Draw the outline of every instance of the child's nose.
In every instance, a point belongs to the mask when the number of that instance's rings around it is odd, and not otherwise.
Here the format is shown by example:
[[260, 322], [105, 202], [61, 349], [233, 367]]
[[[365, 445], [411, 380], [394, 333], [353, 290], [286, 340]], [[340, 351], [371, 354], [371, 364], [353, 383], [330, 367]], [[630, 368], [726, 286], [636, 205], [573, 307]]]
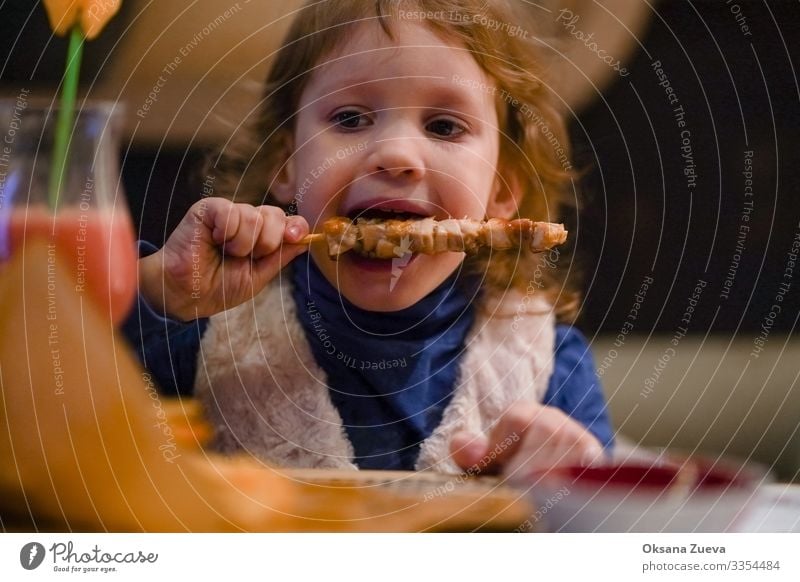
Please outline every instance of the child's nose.
[[377, 138], [373, 145], [373, 150], [369, 160], [373, 172], [388, 175], [394, 178], [401, 178], [413, 180], [419, 180], [424, 177], [426, 170], [425, 161], [423, 153], [426, 144], [424, 138], [416, 136], [389, 136], [385, 135]]

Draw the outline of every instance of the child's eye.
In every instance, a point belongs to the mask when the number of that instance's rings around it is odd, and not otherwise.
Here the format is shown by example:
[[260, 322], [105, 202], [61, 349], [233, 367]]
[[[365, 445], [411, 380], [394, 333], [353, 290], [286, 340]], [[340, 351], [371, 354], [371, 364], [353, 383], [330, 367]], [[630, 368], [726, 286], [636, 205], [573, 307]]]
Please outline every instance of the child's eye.
[[427, 131], [435, 134], [440, 137], [447, 137], [449, 138], [458, 137], [467, 131], [467, 129], [463, 124], [459, 123], [452, 119], [446, 118], [442, 118], [431, 121], [426, 127]]
[[340, 127], [348, 129], [355, 129], [361, 127], [370, 121], [369, 120], [368, 116], [364, 113], [354, 110], [345, 110], [335, 114], [331, 119], [331, 122]]

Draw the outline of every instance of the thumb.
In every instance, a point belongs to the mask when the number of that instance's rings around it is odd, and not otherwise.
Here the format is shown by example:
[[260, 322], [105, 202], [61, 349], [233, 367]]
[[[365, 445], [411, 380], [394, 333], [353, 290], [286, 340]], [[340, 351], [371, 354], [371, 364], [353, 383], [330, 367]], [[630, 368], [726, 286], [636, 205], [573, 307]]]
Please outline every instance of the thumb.
[[254, 290], [254, 294], [259, 292], [285, 267], [293, 260], [300, 255], [308, 251], [308, 247], [304, 245], [282, 245], [279, 249], [269, 255], [259, 259], [253, 260], [252, 267], [252, 274]]
[[485, 456], [488, 446], [488, 442], [486, 437], [465, 431], [460, 431], [454, 434], [450, 444], [450, 450], [452, 458], [459, 467], [464, 470], [480, 470], [479, 464]]

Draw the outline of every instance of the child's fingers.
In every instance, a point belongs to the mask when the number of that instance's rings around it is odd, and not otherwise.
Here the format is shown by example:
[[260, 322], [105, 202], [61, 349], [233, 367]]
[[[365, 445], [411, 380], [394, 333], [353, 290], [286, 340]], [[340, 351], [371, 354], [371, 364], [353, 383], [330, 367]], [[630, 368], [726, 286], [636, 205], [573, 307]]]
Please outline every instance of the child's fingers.
[[227, 238], [223, 246], [224, 253], [229, 256], [238, 257], [246, 257], [251, 254], [256, 244], [263, 229], [264, 218], [261, 212], [256, 208], [247, 204], [235, 204], [230, 216], [238, 214], [238, 227], [233, 236]]
[[463, 470], [472, 470], [479, 469], [481, 459], [485, 457], [488, 446], [488, 441], [483, 435], [475, 435], [466, 431], [460, 431], [453, 436], [450, 445], [450, 449], [453, 461]]
[[486, 459], [479, 462], [484, 466], [484, 472], [496, 473], [505, 466], [519, 449], [523, 442], [525, 436], [531, 429], [532, 425], [540, 419], [540, 412], [545, 409], [542, 405], [532, 402], [518, 402], [503, 414], [491, 431], [488, 439]]
[[601, 443], [579, 423], [560, 411], [548, 408], [541, 429], [529, 432], [513, 458], [505, 465], [504, 472], [508, 477], [525, 479], [531, 477], [533, 473], [545, 471], [558, 466], [573, 465], [587, 466], [605, 457]]
[[310, 231], [309, 225], [303, 217], [297, 216], [292, 216], [286, 218], [286, 226], [284, 234], [284, 240], [289, 243], [294, 243], [305, 237]]
[[561, 411], [535, 403], [520, 402], [511, 407], [499, 420], [492, 430], [488, 438], [475, 436], [463, 432], [455, 434], [450, 446], [454, 461], [464, 469], [484, 473], [495, 473], [501, 470], [507, 473], [513, 473], [524, 467], [526, 471], [544, 469], [554, 466], [568, 464], [587, 464], [602, 455], [602, 448], [597, 440], [580, 425]]
[[451, 443], [451, 452], [456, 463], [463, 468], [482, 473], [497, 473], [511, 458], [518, 449], [525, 433], [530, 427], [541, 405], [534, 403], [518, 403], [501, 416], [489, 435], [488, 439], [484, 437], [480, 438], [463, 432], [456, 435]]
[[239, 228], [239, 214], [235, 208], [235, 204], [229, 200], [221, 198], [209, 197], [194, 204], [190, 211], [196, 224], [202, 223], [211, 233], [211, 238], [215, 244], [221, 245], [235, 236]]
[[[223, 248], [226, 255], [236, 257], [245, 257], [250, 255], [260, 238], [265, 220], [264, 214], [257, 208], [247, 204], [235, 204], [230, 213], [230, 219], [224, 235], [224, 241]], [[234, 232], [232, 228], [234, 224], [238, 226]]]
[[252, 272], [253, 284], [256, 293], [262, 289], [267, 283], [277, 276], [279, 272], [295, 258], [309, 250], [305, 245], [284, 245], [275, 252], [252, 262], [253, 268]]
[[194, 210], [195, 220], [203, 222], [211, 231], [213, 243], [223, 246], [226, 256], [245, 257], [251, 255], [257, 260], [277, 251], [283, 241], [295, 242], [303, 238], [310, 231], [307, 222], [300, 216], [287, 217], [280, 208], [272, 206], [254, 207], [248, 204], [235, 204], [228, 200], [219, 198], [209, 198], [197, 204]]
[[568, 434], [538, 442], [531, 441], [522, 446], [517, 453], [504, 468], [504, 474], [513, 479], [529, 481], [537, 473], [561, 466], [569, 465], [588, 466], [604, 459], [604, 451], [602, 445], [589, 433], [584, 430], [583, 434]]
[[284, 238], [284, 232], [286, 227], [287, 219], [284, 213], [280, 208], [272, 206], [261, 206], [255, 209], [261, 217], [259, 230], [256, 234], [254, 244], [252, 248], [252, 255], [254, 259], [259, 259], [275, 252], [280, 246]]
[[258, 208], [248, 204], [234, 203], [229, 200], [221, 198], [206, 198], [193, 206], [193, 211], [196, 221], [201, 221], [211, 232], [211, 237], [214, 243], [223, 247], [226, 255], [241, 257], [250, 255], [261, 232], [264, 217]]
[[[308, 224], [304, 218], [297, 216], [288, 217], [277, 207], [263, 206], [258, 209], [264, 217], [261, 233], [253, 250], [254, 259], [260, 259], [277, 251], [283, 242], [294, 243], [306, 236], [309, 231]], [[300, 250], [295, 256], [304, 251]]]

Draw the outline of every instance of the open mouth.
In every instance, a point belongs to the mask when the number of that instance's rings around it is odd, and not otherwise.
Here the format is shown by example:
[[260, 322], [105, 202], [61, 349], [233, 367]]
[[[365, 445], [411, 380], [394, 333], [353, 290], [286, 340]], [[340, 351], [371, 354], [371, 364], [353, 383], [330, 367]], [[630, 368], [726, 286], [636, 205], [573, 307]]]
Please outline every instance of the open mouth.
[[364, 271], [379, 273], [391, 274], [394, 278], [398, 278], [405, 269], [415, 262], [419, 255], [419, 253], [410, 254], [404, 257], [395, 258], [391, 259], [366, 257], [355, 253], [348, 253], [339, 260], [344, 261]]
[[374, 208], [366, 208], [364, 209], [354, 209], [345, 215], [351, 220], [362, 219], [370, 220], [374, 219], [379, 220], [420, 220], [429, 216], [411, 211]]
[[[412, 253], [410, 239], [406, 249], [402, 245], [393, 249], [393, 256], [378, 257], [373, 251], [378, 241], [371, 240], [374, 229], [368, 229], [366, 237], [362, 239], [359, 236], [359, 246], [362, 252], [348, 253], [345, 260], [362, 270], [374, 272], [391, 272], [397, 274], [411, 264], [417, 257], [418, 253]], [[353, 222], [360, 220], [382, 222], [393, 220], [406, 221], [421, 220], [429, 216], [406, 208], [377, 207], [377, 204], [367, 208], [355, 208], [344, 215]], [[401, 202], [397, 206], [407, 206]], [[394, 205], [391, 201], [387, 206]]]

